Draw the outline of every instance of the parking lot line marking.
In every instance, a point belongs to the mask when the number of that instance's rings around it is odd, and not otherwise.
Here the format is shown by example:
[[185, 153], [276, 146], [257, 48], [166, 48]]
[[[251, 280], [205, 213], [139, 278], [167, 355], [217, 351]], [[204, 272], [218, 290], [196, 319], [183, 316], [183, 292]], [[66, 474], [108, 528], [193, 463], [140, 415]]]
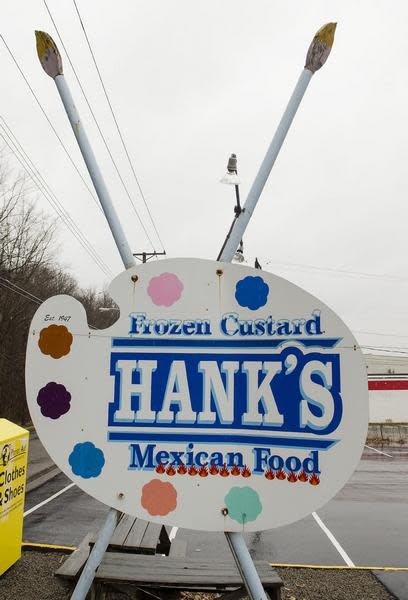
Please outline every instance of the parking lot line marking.
[[371, 447], [367, 445], [365, 445], [365, 447], [376, 452], [384, 455], [390, 458], [393, 458], [393, 456], [384, 452], [381, 451], [375, 448]]
[[67, 486], [58, 492], [54, 494], [45, 500], [36, 505], [30, 509], [24, 512], [23, 515], [25, 517], [45, 505], [71, 488], [76, 484], [72, 483]]
[[178, 529], [179, 528], [174, 526], [171, 530], [169, 536], [169, 540], [172, 541], [176, 536]]
[[326, 526], [317, 514], [316, 512], [313, 512], [312, 515], [318, 524], [327, 536], [341, 556], [345, 562], [349, 567], [355, 567], [354, 563], [339, 543], [331, 532]]
[[269, 563], [271, 567], [294, 568], [317, 569], [328, 570], [326, 569], [335, 570], [367, 570], [374, 571], [372, 570], [383, 571], [408, 571], [408, 567], [395, 567], [373, 566], [367, 566], [327, 565], [294, 564], [288, 563]]
[[50, 544], [34, 542], [24, 541], [26, 542], [22, 542], [22, 549], [40, 549], [57, 551], [71, 553], [79, 548], [76, 546], [70, 546]]

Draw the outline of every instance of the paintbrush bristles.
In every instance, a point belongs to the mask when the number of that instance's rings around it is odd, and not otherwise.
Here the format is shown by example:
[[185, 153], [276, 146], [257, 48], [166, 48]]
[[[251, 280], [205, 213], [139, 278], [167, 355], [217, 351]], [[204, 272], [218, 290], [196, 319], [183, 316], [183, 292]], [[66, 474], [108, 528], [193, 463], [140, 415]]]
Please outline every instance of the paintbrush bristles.
[[35, 31], [37, 52], [41, 64], [45, 72], [54, 79], [58, 75], [63, 75], [62, 59], [58, 49], [54, 41], [50, 35], [45, 32], [39, 31]]
[[334, 40], [334, 36], [337, 24], [338, 23], [328, 23], [318, 30], [318, 31], [314, 37], [307, 54], [305, 68], [313, 73], [320, 69], [326, 61], [330, 53]]

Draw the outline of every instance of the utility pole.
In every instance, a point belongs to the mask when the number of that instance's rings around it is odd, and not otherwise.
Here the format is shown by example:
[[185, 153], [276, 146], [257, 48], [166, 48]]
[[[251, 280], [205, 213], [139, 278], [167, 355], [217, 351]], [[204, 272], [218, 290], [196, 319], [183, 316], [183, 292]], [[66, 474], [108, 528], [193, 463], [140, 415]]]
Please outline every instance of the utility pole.
[[167, 255], [165, 251], [161, 252], [157, 252], [155, 251], [153, 252], [149, 252], [133, 253], [133, 256], [143, 263], [144, 264], [145, 263], [153, 257], [163, 256]]

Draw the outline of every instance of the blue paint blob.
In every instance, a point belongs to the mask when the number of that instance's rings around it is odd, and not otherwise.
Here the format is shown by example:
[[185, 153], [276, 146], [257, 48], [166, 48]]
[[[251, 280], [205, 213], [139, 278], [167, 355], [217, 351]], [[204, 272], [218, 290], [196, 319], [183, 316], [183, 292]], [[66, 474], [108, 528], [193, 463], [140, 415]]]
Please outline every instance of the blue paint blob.
[[243, 307], [246, 307], [252, 310], [256, 310], [266, 304], [269, 292], [269, 287], [260, 276], [248, 276], [237, 282], [236, 286], [235, 297], [239, 305]]
[[224, 499], [228, 512], [229, 517], [241, 524], [256, 520], [256, 519], [262, 511], [262, 506], [259, 495], [254, 489], [248, 486], [243, 487], [232, 487]]
[[82, 443], [77, 443], [74, 447], [69, 457], [69, 463], [74, 474], [86, 479], [99, 476], [105, 463], [104, 453], [90, 441]]

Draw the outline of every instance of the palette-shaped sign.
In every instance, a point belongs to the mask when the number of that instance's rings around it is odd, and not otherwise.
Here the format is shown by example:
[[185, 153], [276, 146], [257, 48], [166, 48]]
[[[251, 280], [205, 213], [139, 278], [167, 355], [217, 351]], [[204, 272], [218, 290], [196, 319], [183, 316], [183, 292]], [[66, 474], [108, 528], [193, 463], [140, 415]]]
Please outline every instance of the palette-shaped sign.
[[39, 307], [30, 326], [26, 370], [28, 403], [35, 428], [52, 459], [79, 487], [107, 505], [134, 516], [159, 523], [211, 531], [261, 531], [298, 520], [324, 504], [346, 483], [360, 458], [368, 427], [368, 393], [364, 359], [352, 334], [336, 314], [315, 297], [282, 278], [243, 266], [196, 259], [171, 259], [130, 268], [113, 280], [109, 292], [120, 308], [120, 318], [107, 330], [90, 329], [84, 308], [77, 300], [65, 295], [50, 298]]

